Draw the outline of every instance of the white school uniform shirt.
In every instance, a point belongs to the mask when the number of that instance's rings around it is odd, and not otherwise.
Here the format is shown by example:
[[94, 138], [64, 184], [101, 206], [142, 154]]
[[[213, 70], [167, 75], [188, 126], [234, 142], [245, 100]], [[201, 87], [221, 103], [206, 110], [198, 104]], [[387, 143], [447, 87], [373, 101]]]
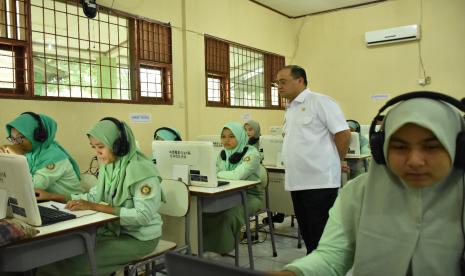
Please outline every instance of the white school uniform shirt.
[[349, 129], [342, 111], [336, 102], [330, 97], [305, 89], [290, 103], [285, 113], [284, 132], [284, 137], [282, 155], [285, 167], [285, 191], [292, 191], [329, 188], [338, 188], [341, 183], [341, 163], [337, 149], [333, 139], [335, 133]]

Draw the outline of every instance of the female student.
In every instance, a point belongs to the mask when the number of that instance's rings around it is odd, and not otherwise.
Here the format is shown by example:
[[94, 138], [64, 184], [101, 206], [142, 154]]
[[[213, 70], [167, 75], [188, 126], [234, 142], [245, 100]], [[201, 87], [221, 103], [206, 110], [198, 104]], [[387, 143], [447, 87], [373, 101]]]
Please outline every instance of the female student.
[[258, 122], [253, 120], [248, 120], [244, 125], [248, 139], [248, 145], [251, 145], [258, 149], [259, 149], [259, 139], [261, 135], [260, 126]]
[[[119, 216], [119, 221], [107, 224], [98, 230], [95, 252], [97, 267], [99, 275], [108, 275], [118, 270], [130, 261], [144, 256], [153, 251], [157, 245], [161, 234], [162, 219], [158, 213], [162, 196], [158, 174], [151, 161], [142, 154], [135, 146], [135, 138], [129, 126], [115, 118], [107, 117], [98, 122], [87, 134], [91, 145], [99, 159], [100, 165], [97, 185], [92, 188], [89, 193], [72, 196], [73, 200], [69, 201], [65, 207], [71, 210], [94, 210]], [[39, 271], [45, 275], [90, 275], [90, 269], [87, 255], [82, 255], [43, 268]]]
[[[232, 122], [224, 125], [221, 134], [221, 141], [225, 149], [219, 155], [217, 161], [217, 174], [218, 178], [235, 180], [260, 180], [259, 170], [260, 162], [260, 156], [256, 148], [251, 146], [247, 146], [247, 137], [244, 127], [238, 123]], [[241, 228], [245, 223], [245, 219], [243, 215], [243, 210], [240, 206], [218, 213], [208, 214], [204, 214], [203, 226], [204, 232], [204, 245], [205, 251], [209, 251], [224, 254], [228, 253], [234, 249], [235, 241], [239, 234]], [[263, 190], [261, 186], [257, 184], [254, 188], [247, 190], [247, 198], [248, 214], [253, 214], [259, 209], [262, 204], [263, 196]]]
[[37, 196], [37, 200], [51, 200], [65, 202], [69, 199], [71, 194], [82, 193], [83, 191], [80, 184], [80, 173], [78, 164], [76, 162], [62, 146], [55, 141], [55, 137], [57, 130], [57, 124], [55, 120], [43, 114], [38, 114], [31, 112], [25, 112], [6, 125], [8, 140], [13, 144], [0, 146], [0, 152], [18, 154], [23, 154], [27, 159]]
[[[154, 131], [154, 140], [161, 141], [182, 141], [181, 135], [180, 135], [179, 131], [173, 128], [165, 127], [161, 127]], [[157, 164], [156, 163], [156, 157], [153, 153], [152, 159], [153, 163]]]
[[428, 92], [418, 92], [403, 95], [393, 99], [381, 109], [380, 113], [388, 106], [401, 101], [387, 113], [381, 132], [374, 132], [374, 119], [370, 133], [370, 141], [374, 160], [367, 173], [353, 180], [341, 190], [333, 207], [330, 211], [330, 216], [318, 248], [309, 255], [293, 262], [285, 267], [285, 271], [272, 274], [273, 275], [344, 275], [353, 265], [353, 275], [445, 275], [458, 276], [463, 259], [464, 239], [463, 227], [465, 151], [465, 121], [452, 104], [465, 111], [465, 106], [458, 101], [445, 95]]

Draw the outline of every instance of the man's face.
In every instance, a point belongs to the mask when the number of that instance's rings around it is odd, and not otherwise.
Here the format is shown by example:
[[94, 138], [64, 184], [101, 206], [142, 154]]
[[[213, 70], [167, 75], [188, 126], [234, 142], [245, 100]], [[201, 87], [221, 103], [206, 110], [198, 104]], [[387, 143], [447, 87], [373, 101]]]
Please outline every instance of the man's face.
[[278, 91], [281, 96], [291, 101], [299, 95], [305, 88], [303, 78], [294, 79], [292, 75], [291, 74], [291, 69], [287, 68], [280, 70], [277, 75], [277, 79], [276, 82], [278, 87]]

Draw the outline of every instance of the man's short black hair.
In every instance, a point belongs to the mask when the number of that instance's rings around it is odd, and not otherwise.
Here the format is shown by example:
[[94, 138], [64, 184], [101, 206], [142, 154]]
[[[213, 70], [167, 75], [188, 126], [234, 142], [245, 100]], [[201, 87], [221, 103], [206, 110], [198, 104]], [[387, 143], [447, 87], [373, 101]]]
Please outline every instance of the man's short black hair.
[[291, 74], [294, 79], [297, 79], [301, 77], [303, 78], [305, 86], [307, 86], [307, 78], [305, 70], [301, 67], [297, 65], [288, 65], [284, 67], [280, 70], [285, 69], [289, 69], [291, 70]]

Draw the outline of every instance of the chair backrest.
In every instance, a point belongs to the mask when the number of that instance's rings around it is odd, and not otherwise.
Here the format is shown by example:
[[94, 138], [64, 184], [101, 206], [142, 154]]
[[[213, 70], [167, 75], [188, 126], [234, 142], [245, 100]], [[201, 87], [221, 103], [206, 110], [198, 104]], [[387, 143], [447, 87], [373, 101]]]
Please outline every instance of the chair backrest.
[[88, 192], [91, 188], [95, 186], [97, 182], [97, 178], [95, 175], [88, 173], [81, 173], [80, 178], [80, 186], [83, 188], [84, 192]]
[[189, 209], [189, 190], [187, 186], [183, 182], [175, 180], [163, 179], [161, 183], [161, 187], [163, 191], [165, 198], [165, 202], [163, 202], [159, 210], [159, 213], [164, 215], [176, 217], [184, 217], [188, 213]]
[[266, 169], [263, 165], [260, 164], [259, 169], [259, 174], [261, 182], [260, 186], [261, 185], [263, 189], [266, 189], [268, 185], [268, 173]]

